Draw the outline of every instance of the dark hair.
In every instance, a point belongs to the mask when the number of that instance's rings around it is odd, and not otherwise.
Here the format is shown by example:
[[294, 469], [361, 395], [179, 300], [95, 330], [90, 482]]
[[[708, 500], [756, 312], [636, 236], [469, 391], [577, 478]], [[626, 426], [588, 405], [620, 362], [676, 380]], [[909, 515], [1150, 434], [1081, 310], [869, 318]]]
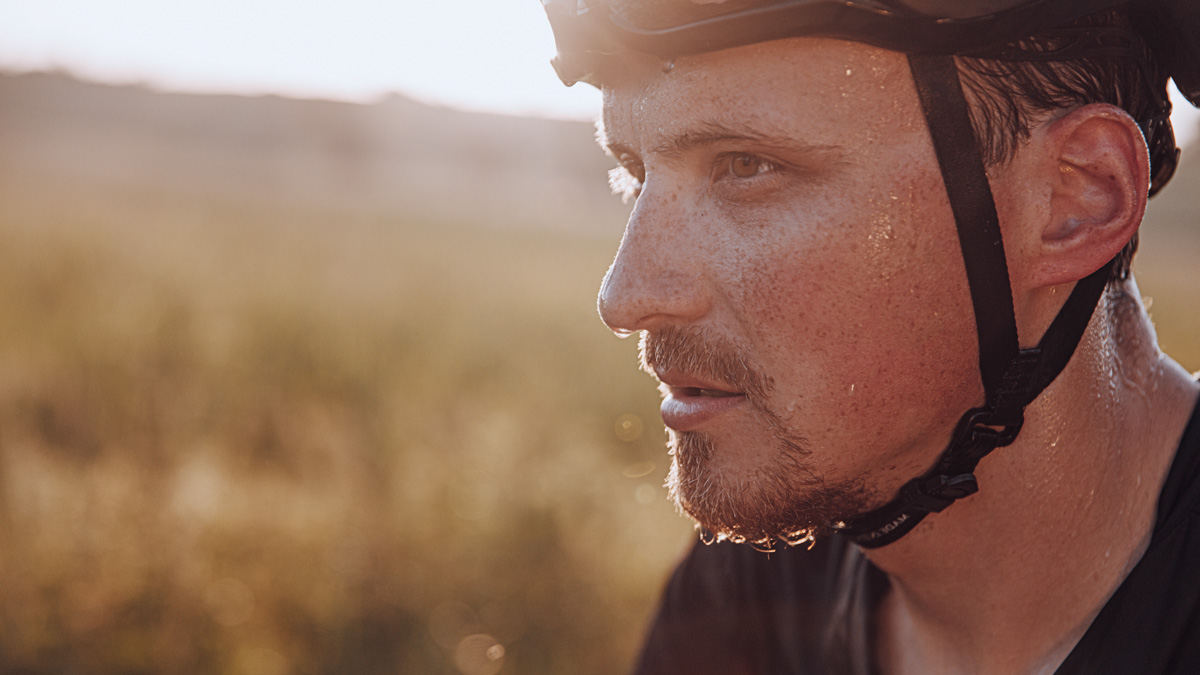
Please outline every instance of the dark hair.
[[[1009, 161], [1020, 142], [1029, 136], [1031, 127], [1048, 114], [1093, 103], [1110, 103], [1125, 110], [1137, 122], [1148, 142], [1151, 162], [1151, 196], [1171, 178], [1178, 156], [1169, 116], [1171, 107], [1166, 88], [1168, 74], [1124, 10], [1114, 10], [1082, 19], [1064, 27], [989, 52], [957, 58], [971, 109], [972, 121], [985, 163], [992, 165]], [[1119, 255], [1109, 282], [1126, 279], [1139, 240], [1136, 233]]]

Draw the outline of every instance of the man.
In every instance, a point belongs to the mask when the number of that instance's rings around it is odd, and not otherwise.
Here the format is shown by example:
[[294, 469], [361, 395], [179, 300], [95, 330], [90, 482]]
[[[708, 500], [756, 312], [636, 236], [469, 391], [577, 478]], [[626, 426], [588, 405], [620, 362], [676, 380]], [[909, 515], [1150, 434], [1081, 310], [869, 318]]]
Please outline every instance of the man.
[[661, 380], [673, 459], [667, 486], [713, 546], [697, 546], [677, 568], [638, 665], [639, 673], [1200, 673], [1200, 423], [1197, 381], [1159, 351], [1128, 265], [1148, 194], [1165, 184], [1177, 158], [1167, 116], [1166, 76], [1200, 103], [1195, 39], [1200, 33], [1198, 3], [1043, 0], [848, 2], [825, 0], [544, 0], [558, 39], [560, 77], [594, 83], [604, 91], [602, 142], [620, 165], [615, 180], [636, 200], [619, 251], [600, 292], [600, 316], [615, 332], [643, 332], [643, 365]]

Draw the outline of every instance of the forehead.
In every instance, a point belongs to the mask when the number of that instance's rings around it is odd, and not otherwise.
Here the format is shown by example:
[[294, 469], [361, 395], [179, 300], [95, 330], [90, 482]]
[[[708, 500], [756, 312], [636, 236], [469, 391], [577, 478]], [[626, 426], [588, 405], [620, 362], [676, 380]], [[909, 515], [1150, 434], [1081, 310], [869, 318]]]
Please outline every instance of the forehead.
[[921, 120], [918, 103], [904, 55], [852, 42], [828, 39], [798, 38], [751, 45], [683, 58], [669, 64], [649, 57], [625, 57], [604, 73], [603, 139], [611, 146], [650, 147], [689, 132], [697, 124], [714, 124], [731, 129], [743, 124], [776, 135], [786, 135], [833, 144], [877, 141], [882, 134], [912, 127]]

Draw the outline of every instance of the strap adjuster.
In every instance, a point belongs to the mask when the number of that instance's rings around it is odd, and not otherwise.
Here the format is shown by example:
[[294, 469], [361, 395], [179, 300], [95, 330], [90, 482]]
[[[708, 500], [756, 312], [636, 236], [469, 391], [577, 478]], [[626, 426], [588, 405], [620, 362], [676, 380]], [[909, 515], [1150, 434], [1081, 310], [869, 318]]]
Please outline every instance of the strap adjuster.
[[940, 512], [957, 500], [972, 495], [978, 491], [978, 483], [974, 474], [969, 472], [955, 475], [948, 475], [940, 474], [929, 477], [917, 484], [918, 494], [914, 500], [913, 505], [929, 512]]
[[987, 408], [974, 408], [966, 413], [960, 420], [952, 438], [948, 453], [943, 459], [942, 465], [948, 469], [942, 473], [950, 474], [962, 472], [953, 468], [962, 465], [964, 461], [969, 461], [971, 470], [977, 462], [996, 448], [1009, 445], [1014, 441], [1023, 425], [1023, 416], [1018, 417], [1015, 423], [1003, 424], [996, 423], [994, 412]]

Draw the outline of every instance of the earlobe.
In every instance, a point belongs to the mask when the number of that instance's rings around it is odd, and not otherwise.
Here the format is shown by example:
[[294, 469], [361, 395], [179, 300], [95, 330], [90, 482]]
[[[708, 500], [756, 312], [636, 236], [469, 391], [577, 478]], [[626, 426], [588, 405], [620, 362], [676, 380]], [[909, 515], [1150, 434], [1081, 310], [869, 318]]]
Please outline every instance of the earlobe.
[[1123, 110], [1107, 104], [1091, 104], [1047, 123], [1045, 148], [1052, 153], [1048, 164], [1050, 187], [1050, 204], [1038, 246], [1038, 263], [1033, 266], [1035, 286], [1047, 287], [1075, 281], [1088, 275], [1116, 256], [1136, 232], [1145, 210], [1149, 181], [1149, 159], [1144, 139], [1135, 122]]

